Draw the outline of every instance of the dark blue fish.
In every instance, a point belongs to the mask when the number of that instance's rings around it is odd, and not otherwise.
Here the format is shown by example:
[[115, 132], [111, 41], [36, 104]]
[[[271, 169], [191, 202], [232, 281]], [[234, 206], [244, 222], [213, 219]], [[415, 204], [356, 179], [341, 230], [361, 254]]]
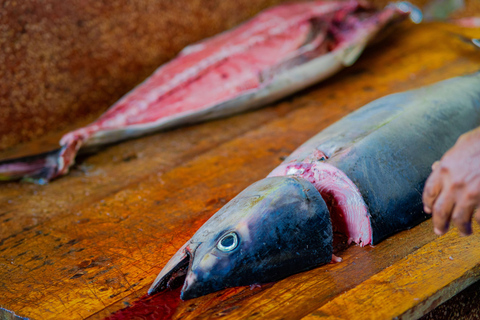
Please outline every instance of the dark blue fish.
[[471, 75], [454, 78], [420, 89], [392, 95], [374, 101], [327, 128], [299, 148], [266, 178], [250, 186], [220, 210], [198, 230], [196, 234], [179, 250], [163, 269], [149, 290], [151, 294], [179, 283], [186, 276], [181, 295], [182, 299], [190, 299], [229, 287], [274, 281], [328, 263], [332, 258], [332, 229], [342, 233], [360, 245], [375, 244], [395, 233], [412, 227], [429, 217], [423, 212], [422, 191], [433, 164], [453, 145], [460, 135], [480, 125], [480, 72]]

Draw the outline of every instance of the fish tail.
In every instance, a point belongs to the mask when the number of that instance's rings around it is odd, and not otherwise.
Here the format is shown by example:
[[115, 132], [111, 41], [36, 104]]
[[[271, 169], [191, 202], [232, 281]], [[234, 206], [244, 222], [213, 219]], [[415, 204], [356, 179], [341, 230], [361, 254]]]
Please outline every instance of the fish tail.
[[59, 148], [46, 152], [34, 155], [4, 160], [0, 161], [0, 181], [5, 181], [22, 180], [39, 184], [46, 184], [51, 180], [67, 173], [70, 167], [74, 164], [77, 153], [83, 143], [83, 139], [75, 138], [67, 141]]
[[45, 184], [56, 175], [58, 168], [58, 161], [62, 148], [59, 148], [54, 150], [36, 155], [17, 158], [0, 161], [0, 181], [9, 181], [23, 179], [40, 184]]

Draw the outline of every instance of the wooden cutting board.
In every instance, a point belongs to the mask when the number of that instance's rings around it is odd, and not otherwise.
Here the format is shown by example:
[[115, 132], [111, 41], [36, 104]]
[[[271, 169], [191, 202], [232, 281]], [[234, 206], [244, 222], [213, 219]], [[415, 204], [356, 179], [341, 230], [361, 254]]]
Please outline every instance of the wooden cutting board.
[[[415, 88], [448, 78], [480, 70], [480, 50], [460, 40], [453, 32], [478, 38], [480, 29], [464, 29], [439, 23], [416, 25], [405, 22], [385, 40], [367, 50], [358, 63], [326, 81], [296, 95], [260, 110], [224, 119], [161, 133], [111, 146], [96, 154], [81, 158], [70, 174], [44, 186], [16, 182], [0, 184], [0, 306], [19, 315], [35, 319], [101, 319], [135, 302], [143, 295], [170, 257], [217, 210], [251, 183], [263, 178], [300, 144], [330, 124], [363, 105], [386, 94]], [[260, 287], [233, 288], [185, 302], [178, 301], [171, 311], [173, 319], [301, 319], [389, 319], [394, 317], [417, 318], [480, 278], [480, 230], [477, 226], [473, 236], [463, 238], [454, 230], [441, 237], [434, 236], [430, 220], [412, 229], [398, 234], [373, 247], [352, 246], [338, 254], [344, 262], [324, 266]], [[0, 309], [0, 316], [8, 317], [7, 311]]]

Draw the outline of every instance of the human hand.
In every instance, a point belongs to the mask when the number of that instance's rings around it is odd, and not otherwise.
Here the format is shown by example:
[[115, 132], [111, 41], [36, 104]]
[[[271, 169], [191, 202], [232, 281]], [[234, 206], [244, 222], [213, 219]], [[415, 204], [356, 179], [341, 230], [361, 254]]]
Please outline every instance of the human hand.
[[451, 149], [446, 152], [440, 161], [435, 162], [432, 166], [432, 172], [426, 182], [423, 194], [424, 212], [432, 214], [433, 218], [434, 231], [438, 235], [442, 235], [448, 231], [450, 220], [457, 227], [462, 235], [469, 235], [472, 231], [471, 224], [472, 216], [475, 215], [475, 220], [480, 224], [480, 209], [476, 210], [480, 205], [480, 127], [462, 135]]

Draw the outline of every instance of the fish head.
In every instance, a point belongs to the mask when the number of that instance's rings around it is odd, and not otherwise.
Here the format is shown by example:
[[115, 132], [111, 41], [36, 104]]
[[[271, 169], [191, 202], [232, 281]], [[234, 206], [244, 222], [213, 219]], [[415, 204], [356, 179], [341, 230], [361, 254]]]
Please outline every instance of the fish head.
[[332, 255], [332, 228], [328, 209], [320, 194], [311, 183], [304, 179], [296, 177], [271, 177], [259, 181], [246, 189], [228, 203], [206, 222], [184, 246], [174, 255], [161, 272], [149, 290], [150, 294], [178, 285], [178, 279], [185, 277], [181, 295], [184, 300], [197, 297], [229, 287], [271, 282], [331, 261]]

